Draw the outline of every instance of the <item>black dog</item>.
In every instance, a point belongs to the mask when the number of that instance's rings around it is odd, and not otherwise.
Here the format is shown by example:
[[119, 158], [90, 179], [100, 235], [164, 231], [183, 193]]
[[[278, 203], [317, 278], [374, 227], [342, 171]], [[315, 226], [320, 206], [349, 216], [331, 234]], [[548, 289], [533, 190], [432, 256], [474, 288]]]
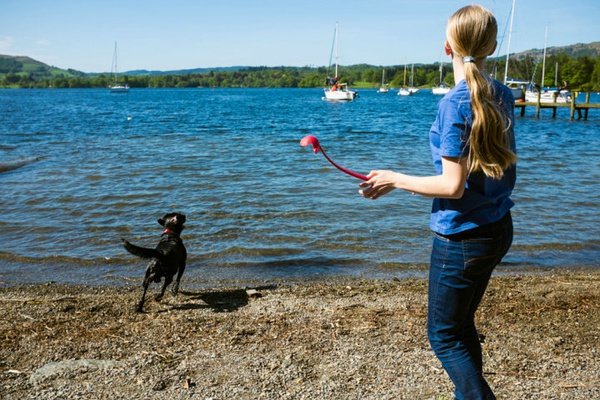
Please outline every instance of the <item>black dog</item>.
[[162, 234], [159, 242], [155, 249], [140, 247], [133, 245], [123, 238], [124, 248], [132, 254], [145, 259], [152, 259], [148, 265], [143, 282], [143, 292], [140, 300], [137, 306], [137, 311], [142, 313], [146, 292], [151, 282], [159, 282], [164, 276], [164, 282], [160, 293], [156, 297], [156, 301], [160, 301], [162, 298], [168, 285], [172, 283], [174, 275], [177, 274], [176, 280], [171, 292], [176, 295], [178, 291], [180, 280], [184, 272], [186, 265], [187, 252], [180, 235], [183, 229], [186, 219], [185, 215], [178, 213], [169, 213], [158, 219], [158, 223], [165, 228]]

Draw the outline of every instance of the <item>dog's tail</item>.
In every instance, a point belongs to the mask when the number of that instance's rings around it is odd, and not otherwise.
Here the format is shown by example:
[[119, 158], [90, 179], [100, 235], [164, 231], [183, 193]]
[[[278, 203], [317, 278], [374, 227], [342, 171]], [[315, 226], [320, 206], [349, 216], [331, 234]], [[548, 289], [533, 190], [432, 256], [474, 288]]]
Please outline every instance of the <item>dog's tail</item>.
[[155, 249], [147, 248], [140, 247], [132, 244], [126, 240], [122, 239], [125, 249], [132, 254], [145, 259], [154, 258], [161, 258], [162, 254]]

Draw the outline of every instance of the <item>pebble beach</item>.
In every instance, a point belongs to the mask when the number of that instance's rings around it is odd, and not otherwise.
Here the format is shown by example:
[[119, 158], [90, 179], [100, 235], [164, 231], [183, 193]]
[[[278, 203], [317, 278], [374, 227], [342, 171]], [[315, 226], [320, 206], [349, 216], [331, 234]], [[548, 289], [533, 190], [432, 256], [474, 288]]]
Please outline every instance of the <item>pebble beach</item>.
[[[222, 287], [210, 289], [186, 289], [185, 280], [177, 297], [167, 294], [159, 304], [150, 297], [143, 314], [134, 312], [140, 288], [133, 286], [110, 287], [53, 284], [17, 285], [0, 288], [0, 304], [4, 313], [0, 323], [0, 392], [3, 399], [398, 399], [452, 399], [452, 385], [429, 347], [425, 332], [427, 282], [423, 279], [337, 279], [273, 283], [251, 287]], [[578, 269], [494, 276], [477, 317], [483, 342], [485, 375], [499, 399], [600, 399], [600, 361], [598, 346], [600, 335], [600, 273], [594, 269]]]

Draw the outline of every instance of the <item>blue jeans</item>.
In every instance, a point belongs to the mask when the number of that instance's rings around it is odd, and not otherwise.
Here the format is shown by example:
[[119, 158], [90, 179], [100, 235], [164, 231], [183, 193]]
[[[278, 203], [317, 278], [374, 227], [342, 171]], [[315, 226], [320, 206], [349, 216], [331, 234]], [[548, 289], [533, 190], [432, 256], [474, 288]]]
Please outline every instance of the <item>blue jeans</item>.
[[482, 353], [478, 335], [474, 321], [474, 316], [486, 289], [493, 270], [507, 252], [512, 242], [513, 234], [512, 218], [509, 211], [500, 221], [454, 235], [444, 236], [436, 234], [433, 243], [429, 276], [427, 333], [431, 347], [456, 387], [455, 395], [458, 400], [495, 399], [494, 395], [483, 376], [482, 369]]

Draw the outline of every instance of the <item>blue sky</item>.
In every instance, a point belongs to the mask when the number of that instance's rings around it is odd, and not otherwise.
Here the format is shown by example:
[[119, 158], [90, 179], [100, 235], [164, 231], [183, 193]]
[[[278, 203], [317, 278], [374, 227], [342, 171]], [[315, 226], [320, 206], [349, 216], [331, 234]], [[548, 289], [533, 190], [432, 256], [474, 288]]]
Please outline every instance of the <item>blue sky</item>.
[[[400, 65], [406, 63], [428, 63], [445, 60], [441, 52], [447, 18], [457, 9], [472, 2], [449, 0], [335, 0], [331, 1], [299, 0], [210, 0], [131, 1], [123, 0], [0, 0], [0, 54], [25, 55], [61, 68], [72, 68], [86, 72], [110, 72], [114, 42], [119, 41], [119, 71], [138, 69], [170, 70], [201, 67], [278, 65], [299, 66], [328, 64], [335, 22], [340, 24], [340, 64]], [[600, 41], [600, 0], [517, 0], [511, 44], [511, 53], [544, 46], [544, 29], [548, 26], [548, 47]], [[508, 22], [512, 0], [481, 0], [480, 3], [493, 11], [499, 23], [499, 45]], [[500, 54], [505, 54], [507, 41], [503, 40]]]

